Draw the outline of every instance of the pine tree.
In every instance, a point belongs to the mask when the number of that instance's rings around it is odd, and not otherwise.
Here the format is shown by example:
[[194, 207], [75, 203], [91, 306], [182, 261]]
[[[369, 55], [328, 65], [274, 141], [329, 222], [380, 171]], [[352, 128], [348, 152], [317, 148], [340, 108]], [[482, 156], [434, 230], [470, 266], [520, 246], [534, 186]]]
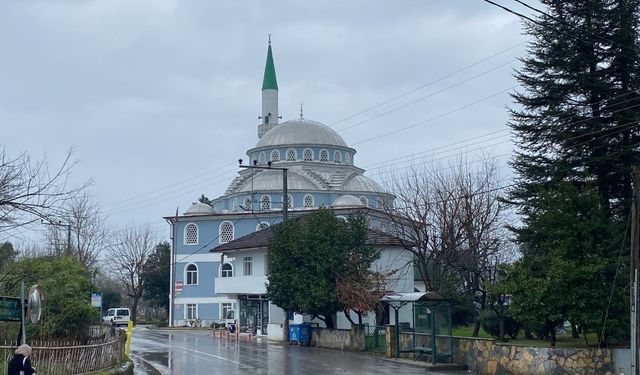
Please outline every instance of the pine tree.
[[[512, 163], [516, 173], [516, 181], [507, 198], [523, 216], [523, 225], [514, 229], [524, 257], [512, 268], [510, 279], [519, 281], [511, 285], [526, 284], [512, 290], [513, 298], [527, 305], [526, 301], [547, 301], [546, 309], [534, 309], [538, 315], [529, 317], [553, 332], [553, 325], [568, 319], [580, 322], [585, 328], [595, 331], [602, 328], [605, 306], [599, 303], [597, 308], [584, 303], [585, 295], [600, 299], [610, 295], [619, 249], [631, 202], [631, 166], [640, 164], [640, 63], [639, 22], [640, 0], [580, 0], [567, 2], [552, 0], [544, 0], [547, 14], [526, 25], [526, 30], [534, 39], [516, 77], [524, 89], [512, 96], [517, 106], [511, 112], [511, 125], [518, 149]], [[565, 211], [556, 207], [572, 201], [589, 203], [569, 210], [572, 206], [565, 206]], [[617, 335], [624, 331], [609, 324], [604, 336]], [[617, 301], [624, 305], [624, 293], [621, 286], [615, 286]], [[573, 289], [569, 286], [587, 278], [598, 282], [582, 282]], [[607, 322], [624, 321], [624, 317], [617, 316]], [[619, 315], [625, 312], [616, 305], [614, 309]], [[526, 316], [527, 309], [520, 311]]]
[[640, 134], [638, 124], [640, 117], [640, 68], [638, 30], [639, 0], [585, 0], [566, 2], [545, 0], [549, 16], [541, 16], [536, 23], [528, 23], [525, 30], [535, 38], [530, 46], [528, 57], [522, 59], [523, 67], [515, 74], [525, 91], [512, 95], [519, 108], [511, 110], [512, 120], [510, 125], [514, 132], [518, 149], [512, 164], [517, 174], [516, 186], [510, 191], [510, 198], [525, 216], [536, 209], [538, 192], [559, 181], [569, 181], [579, 186], [590, 183], [595, 185], [608, 215], [626, 217], [630, 203], [631, 193], [630, 166], [640, 163]]

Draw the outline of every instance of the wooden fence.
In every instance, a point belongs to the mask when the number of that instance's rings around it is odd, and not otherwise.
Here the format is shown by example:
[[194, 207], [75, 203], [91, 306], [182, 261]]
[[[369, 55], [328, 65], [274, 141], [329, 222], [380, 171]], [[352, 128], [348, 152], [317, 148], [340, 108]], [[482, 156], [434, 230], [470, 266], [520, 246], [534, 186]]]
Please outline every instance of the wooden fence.
[[[88, 373], [114, 367], [121, 364], [125, 358], [126, 332], [118, 331], [116, 335], [107, 335], [97, 338], [92, 338], [83, 342], [63, 341], [32, 342], [32, 351], [31, 361], [36, 370], [38, 375], [71, 375]], [[6, 371], [8, 361], [13, 357], [16, 347], [5, 344], [0, 346], [0, 374]]]

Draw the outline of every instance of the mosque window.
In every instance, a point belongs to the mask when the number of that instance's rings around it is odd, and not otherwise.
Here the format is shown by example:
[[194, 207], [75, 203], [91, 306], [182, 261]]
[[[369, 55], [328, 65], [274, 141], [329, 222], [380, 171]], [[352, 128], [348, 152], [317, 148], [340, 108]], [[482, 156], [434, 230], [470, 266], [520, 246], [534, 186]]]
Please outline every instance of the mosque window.
[[184, 244], [187, 245], [197, 245], [198, 243], [198, 229], [197, 225], [193, 223], [190, 223], [186, 225], [184, 232]]
[[368, 197], [362, 196], [359, 198], [361, 203], [366, 207], [368, 207], [369, 203], [368, 199], [366, 198]]
[[258, 224], [256, 228], [256, 231], [259, 231], [265, 229], [269, 227], [269, 224], [265, 222], [262, 222]]
[[308, 148], [306, 149], [305, 149], [303, 153], [303, 157], [305, 161], [313, 161], [313, 150]]
[[186, 268], [185, 273], [186, 285], [197, 285], [198, 283], [198, 270], [196, 265], [194, 264], [189, 264]]
[[252, 210], [252, 200], [250, 196], [248, 196], [244, 198], [243, 207], [244, 205], [244, 210]]
[[[293, 198], [289, 193], [287, 196], [286, 204], [287, 202], [287, 207], [288, 209], [292, 209], [293, 207]], [[283, 199], [283, 204], [284, 202], [284, 197]]]
[[323, 162], [328, 162], [328, 151], [324, 149], [320, 151], [320, 161]]
[[307, 208], [314, 207], [314, 200], [313, 195], [309, 194], [308, 194], [304, 196], [303, 203], [305, 208]]
[[287, 150], [286, 159], [288, 161], [296, 161], [297, 157], [297, 153], [295, 149], [289, 149]]
[[268, 195], [263, 195], [261, 198], [260, 202], [261, 204], [261, 210], [270, 210], [271, 208], [271, 197]]
[[265, 164], [266, 162], [266, 156], [265, 152], [260, 152], [259, 155], [258, 160], [259, 158], [259, 163], [261, 164]]
[[278, 150], [273, 150], [271, 153], [271, 161], [274, 162], [279, 162], [280, 160], [280, 154]]
[[225, 221], [220, 224], [219, 231], [219, 242], [222, 243], [226, 243], [232, 241], [234, 238], [234, 224], [228, 221]]
[[334, 162], [337, 163], [341, 163], [342, 161], [342, 156], [340, 152], [339, 151], [335, 151], [334, 154]]
[[350, 164], [351, 162], [351, 156], [348, 152], [346, 153], [345, 154], [345, 162], [346, 164]]

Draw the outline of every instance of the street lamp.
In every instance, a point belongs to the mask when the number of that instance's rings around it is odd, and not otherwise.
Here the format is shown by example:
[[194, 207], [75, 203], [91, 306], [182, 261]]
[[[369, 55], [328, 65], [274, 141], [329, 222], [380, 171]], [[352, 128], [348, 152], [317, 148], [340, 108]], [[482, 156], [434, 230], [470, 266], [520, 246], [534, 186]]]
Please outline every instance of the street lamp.
[[254, 169], [277, 170], [282, 171], [283, 191], [283, 198], [282, 207], [283, 217], [283, 221], [287, 221], [288, 217], [288, 209], [289, 201], [288, 196], [287, 179], [287, 175], [288, 169], [281, 167], [273, 167], [271, 161], [267, 161], [267, 166], [258, 165], [257, 160], [253, 160], [253, 165], [242, 165], [243, 159], [238, 159], [239, 167], [241, 168]]

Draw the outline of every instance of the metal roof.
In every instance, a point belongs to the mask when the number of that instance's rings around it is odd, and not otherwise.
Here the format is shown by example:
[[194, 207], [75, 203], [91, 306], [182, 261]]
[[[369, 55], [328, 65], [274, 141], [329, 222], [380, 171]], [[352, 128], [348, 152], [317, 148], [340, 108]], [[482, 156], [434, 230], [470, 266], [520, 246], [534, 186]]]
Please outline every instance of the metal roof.
[[256, 148], [278, 146], [292, 146], [297, 144], [312, 145], [322, 145], [344, 147], [348, 147], [340, 135], [332, 129], [322, 123], [305, 119], [298, 119], [287, 121], [277, 125], [262, 136], [256, 145]]
[[379, 300], [382, 302], [392, 303], [395, 302], [400, 303], [417, 302], [440, 301], [446, 301], [447, 299], [438, 292], [407, 292], [403, 293], [399, 292], [394, 292], [384, 296]]

